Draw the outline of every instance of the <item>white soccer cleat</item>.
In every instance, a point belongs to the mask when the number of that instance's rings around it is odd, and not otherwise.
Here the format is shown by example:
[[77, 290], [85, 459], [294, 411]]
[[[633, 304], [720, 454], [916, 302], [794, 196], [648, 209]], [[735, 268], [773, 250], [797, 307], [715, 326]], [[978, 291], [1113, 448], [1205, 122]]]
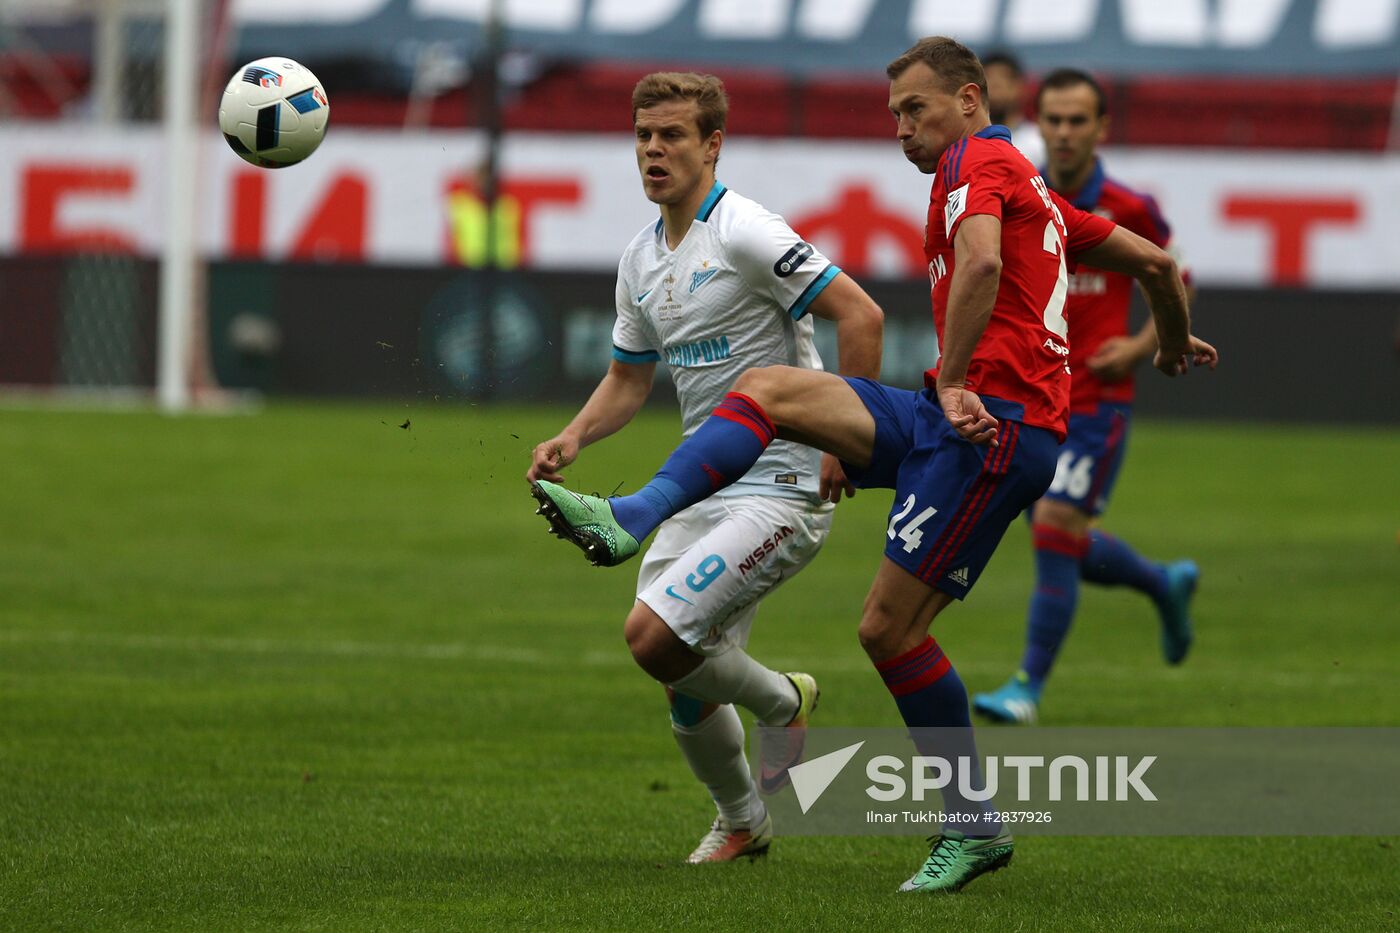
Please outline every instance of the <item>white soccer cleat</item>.
[[766, 855], [772, 840], [772, 821], [765, 808], [764, 816], [754, 829], [734, 827], [721, 818], [716, 818], [709, 831], [702, 839], [697, 847], [687, 858], [688, 864], [698, 864], [735, 861], [741, 858], [752, 859]]

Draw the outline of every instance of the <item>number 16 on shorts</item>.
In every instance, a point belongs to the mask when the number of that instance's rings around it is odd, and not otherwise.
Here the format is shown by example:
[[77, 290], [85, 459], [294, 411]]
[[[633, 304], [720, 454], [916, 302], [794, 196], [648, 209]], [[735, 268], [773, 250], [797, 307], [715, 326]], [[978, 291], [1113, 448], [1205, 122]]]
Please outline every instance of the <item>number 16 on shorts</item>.
[[1072, 451], [1063, 451], [1058, 459], [1056, 473], [1047, 492], [1054, 493], [1061, 493], [1072, 499], [1079, 500], [1085, 498], [1090, 492], [1094, 477], [1095, 458], [1087, 453], [1079, 457]]
[[910, 494], [899, 511], [891, 517], [887, 530], [887, 537], [892, 541], [898, 538], [903, 544], [903, 550], [907, 553], [911, 553], [919, 547], [923, 539], [922, 525], [938, 513], [935, 507], [927, 507], [899, 527], [916, 507], [916, 495]]

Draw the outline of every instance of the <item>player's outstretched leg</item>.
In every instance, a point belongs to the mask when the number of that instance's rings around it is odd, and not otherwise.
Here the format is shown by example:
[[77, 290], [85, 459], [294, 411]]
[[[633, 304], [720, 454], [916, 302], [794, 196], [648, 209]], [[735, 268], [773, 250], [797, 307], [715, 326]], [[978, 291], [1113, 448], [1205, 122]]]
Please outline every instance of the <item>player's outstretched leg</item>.
[[925, 865], [899, 888], [899, 892], [934, 893], [955, 893], [978, 876], [999, 870], [1010, 863], [1015, 845], [1010, 834], [1004, 831], [992, 838], [970, 839], [960, 832], [950, 830], [936, 837], [930, 837], [931, 850]]
[[730, 392], [707, 420], [677, 447], [653, 479], [634, 495], [607, 498], [578, 495], [556, 484], [543, 481], [532, 483], [532, 492], [542, 505], [538, 512], [547, 518], [556, 533], [580, 547], [592, 563], [601, 566], [616, 566], [637, 553], [643, 540], [663, 521], [741, 478], [756, 462], [776, 435], [776, 428], [761, 406], [746, 395]]
[[1169, 664], [1179, 664], [1189, 652], [1194, 636], [1189, 610], [1199, 579], [1199, 570], [1193, 561], [1185, 560], [1163, 565], [1142, 557], [1123, 541], [1104, 531], [1093, 529], [1089, 536], [1089, 547], [1081, 563], [1081, 577], [1086, 581], [1110, 586], [1127, 585], [1152, 599], [1157, 608], [1161, 625], [1161, 644], [1164, 657]]

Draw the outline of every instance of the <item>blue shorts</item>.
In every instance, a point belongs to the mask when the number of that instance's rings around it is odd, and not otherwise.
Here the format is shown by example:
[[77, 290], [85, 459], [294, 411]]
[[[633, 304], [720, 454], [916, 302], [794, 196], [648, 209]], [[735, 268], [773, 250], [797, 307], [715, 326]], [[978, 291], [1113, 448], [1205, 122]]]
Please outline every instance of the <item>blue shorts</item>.
[[1001, 423], [998, 446], [974, 445], [961, 438], [948, 423], [933, 392], [896, 389], [865, 379], [847, 379], [876, 421], [876, 436], [870, 464], [865, 469], [843, 463], [848, 478], [859, 488], [892, 488], [896, 492], [887, 526], [885, 556], [927, 584], [961, 600], [972, 588], [1010, 523], [1045, 492], [1054, 473], [1059, 441], [1053, 432], [1002, 416], [1014, 408], [1000, 399], [983, 399]]
[[1106, 508], [1123, 460], [1131, 414], [1131, 405], [1118, 403], [1100, 403], [1096, 411], [1070, 415], [1067, 439], [1060, 452], [1055, 474], [1045, 498], [1070, 504], [1092, 517], [1100, 515]]

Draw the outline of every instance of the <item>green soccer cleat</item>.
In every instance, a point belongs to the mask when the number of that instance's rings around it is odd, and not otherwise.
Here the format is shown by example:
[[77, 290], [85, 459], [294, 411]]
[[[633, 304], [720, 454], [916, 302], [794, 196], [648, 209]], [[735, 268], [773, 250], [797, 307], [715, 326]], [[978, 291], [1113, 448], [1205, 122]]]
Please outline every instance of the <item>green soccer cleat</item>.
[[1002, 686], [991, 693], [977, 693], [973, 699], [973, 708], [979, 715], [998, 723], [1033, 725], [1038, 719], [1039, 690], [1031, 686], [1027, 673], [1019, 671]]
[[792, 683], [798, 694], [799, 702], [798, 708], [792, 719], [780, 733], [776, 730], [766, 731], [762, 751], [762, 757], [759, 781], [761, 791], [765, 794], [773, 794], [782, 789], [790, 780], [790, 769], [801, 762], [807, 727], [819, 700], [820, 691], [815, 680], [809, 673], [791, 672], [784, 675]]
[[1198, 585], [1200, 570], [1192, 560], [1179, 560], [1164, 567], [1168, 585], [1166, 597], [1158, 604], [1161, 627], [1161, 644], [1164, 657], [1169, 665], [1181, 664], [1188, 653], [1194, 638], [1192, 622], [1189, 613], [1190, 604]]
[[605, 498], [575, 493], [556, 483], [540, 480], [531, 483], [531, 493], [541, 503], [536, 512], [548, 520], [554, 534], [575, 544], [595, 566], [615, 566], [637, 554], [641, 544], [615, 521], [611, 507]]
[[923, 867], [899, 888], [899, 892], [942, 893], [954, 893], [980, 875], [996, 871], [1008, 865], [1012, 858], [1014, 845], [1011, 834], [1004, 832], [991, 839], [969, 839], [962, 833], [951, 830], [930, 839], [931, 847], [930, 854]]

